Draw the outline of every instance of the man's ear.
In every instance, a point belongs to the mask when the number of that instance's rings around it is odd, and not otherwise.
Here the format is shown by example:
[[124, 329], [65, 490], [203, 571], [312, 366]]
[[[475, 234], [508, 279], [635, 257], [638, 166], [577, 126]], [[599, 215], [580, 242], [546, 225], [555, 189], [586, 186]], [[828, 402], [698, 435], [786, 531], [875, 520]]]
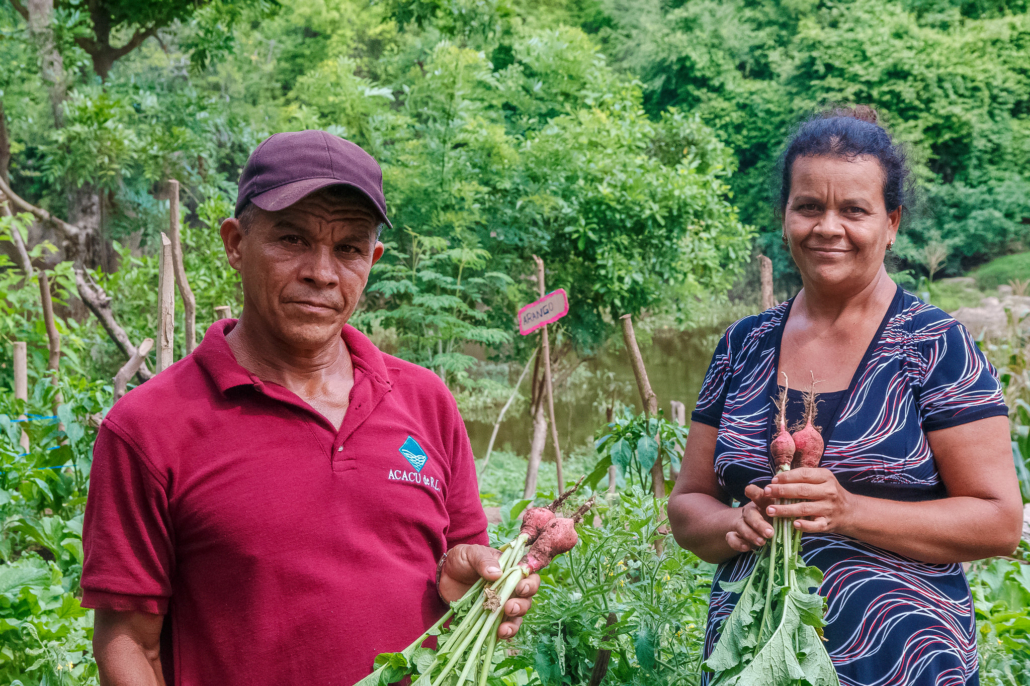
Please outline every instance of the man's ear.
[[373, 266], [377, 263], [384, 253], [385, 247], [382, 242], [377, 240], [373, 253], [372, 260], [372, 264]]
[[224, 220], [220, 227], [220, 233], [227, 258], [229, 263], [235, 271], [240, 271], [242, 260], [240, 246], [244, 236], [243, 232], [238, 220], [234, 216]]

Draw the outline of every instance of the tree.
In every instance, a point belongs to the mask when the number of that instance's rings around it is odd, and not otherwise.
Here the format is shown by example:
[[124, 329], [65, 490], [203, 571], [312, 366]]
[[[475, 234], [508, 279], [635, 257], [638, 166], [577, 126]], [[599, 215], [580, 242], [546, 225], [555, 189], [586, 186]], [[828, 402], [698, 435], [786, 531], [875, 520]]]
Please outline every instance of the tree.
[[[84, 25], [75, 27], [73, 42], [89, 56], [95, 72], [102, 81], [106, 81], [115, 62], [135, 50], [147, 39], [157, 35], [158, 30], [192, 17], [200, 10], [209, 8], [218, 14], [220, 19], [230, 19], [221, 26], [223, 36], [231, 30], [231, 21], [239, 17], [242, 5], [258, 4], [261, 0], [240, 3], [215, 0], [89, 0], [85, 4], [86, 15], [83, 20]], [[11, 5], [29, 24], [34, 32], [46, 31], [49, 48], [42, 51], [44, 79], [51, 68], [47, 65], [54, 60], [52, 30], [49, 26], [55, 12], [67, 16], [79, 10], [82, 4], [74, 0], [29, 0], [10, 0]], [[128, 38], [119, 45], [113, 44], [114, 36], [129, 34]]]

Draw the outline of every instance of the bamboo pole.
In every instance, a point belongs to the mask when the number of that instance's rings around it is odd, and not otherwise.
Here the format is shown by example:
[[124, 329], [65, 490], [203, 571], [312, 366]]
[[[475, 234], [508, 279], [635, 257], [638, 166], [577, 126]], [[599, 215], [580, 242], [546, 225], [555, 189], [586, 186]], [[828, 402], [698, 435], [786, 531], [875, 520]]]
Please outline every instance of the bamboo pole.
[[[639, 392], [644, 406], [646, 417], [657, 416], [657, 397], [650, 385], [639, 348], [635, 336], [631, 314], [626, 314], [621, 317], [624, 338], [630, 357]], [[652, 487], [654, 498], [665, 498], [665, 484], [660, 452], [651, 469]]]
[[125, 395], [128, 381], [138, 370], [154, 345], [154, 340], [150, 338], [145, 338], [135, 350], [133, 355], [120, 369], [114, 378], [113, 384], [114, 390], [114, 401], [116, 401]]
[[[27, 353], [27, 346], [26, 342], [13, 342], [14, 390], [15, 398], [27, 402], [28, 396]], [[30, 448], [29, 439], [27, 433], [23, 428], [20, 439], [20, 444], [24, 451], [28, 452]], [[21, 414], [19, 419], [23, 420], [27, 419], [26, 414]]]
[[185, 327], [185, 354], [190, 354], [196, 347], [196, 303], [194, 295], [189, 285], [185, 268], [180, 233], [180, 213], [179, 209], [180, 191], [179, 181], [169, 179], [170, 217], [170, 235], [174, 265], [175, 280], [178, 290], [183, 301]]
[[174, 325], [174, 274], [172, 244], [167, 235], [162, 232], [161, 236], [162, 246], [159, 263], [158, 305], [159, 310], [157, 343], [158, 347], [157, 354], [156, 373], [161, 372], [173, 363]]
[[48, 371], [52, 372], [52, 383], [57, 386], [57, 376], [60, 360], [60, 336], [56, 328], [49, 279], [46, 271], [40, 270], [37, 274], [46, 331], [48, 339]]
[[[548, 326], [544, 325], [541, 329], [542, 335], [542, 342], [541, 346], [544, 362], [545, 382], [552, 438], [556, 456], [557, 484], [558, 493], [564, 489], [562, 458], [559, 443], [554, 411], [553, 393]], [[545, 285], [545, 272], [543, 260], [537, 256], [533, 255], [537, 268], [539, 294], [541, 298], [546, 294]]]
[[762, 301], [761, 306], [763, 311], [773, 308], [777, 305], [774, 295], [773, 266], [771, 259], [763, 255], [759, 255], [758, 260], [759, 260], [761, 277], [761, 297]]
[[480, 477], [484, 473], [488, 464], [499, 428], [506, 412], [509, 408], [517, 394], [520, 387], [538, 351], [534, 351], [530, 359], [526, 364], [512, 392], [504, 406], [502, 408], [494, 425], [484, 460], [479, 472]]
[[227, 319], [232, 318], [231, 308], [228, 304], [223, 306], [218, 306], [214, 307], [214, 309], [216, 320]]
[[[672, 420], [681, 426], [686, 426], [686, 407], [684, 403], [675, 400], [671, 400], [670, 405]], [[671, 480], [675, 482], [678, 479], [679, 471], [674, 469], [670, 459], [670, 474]]]

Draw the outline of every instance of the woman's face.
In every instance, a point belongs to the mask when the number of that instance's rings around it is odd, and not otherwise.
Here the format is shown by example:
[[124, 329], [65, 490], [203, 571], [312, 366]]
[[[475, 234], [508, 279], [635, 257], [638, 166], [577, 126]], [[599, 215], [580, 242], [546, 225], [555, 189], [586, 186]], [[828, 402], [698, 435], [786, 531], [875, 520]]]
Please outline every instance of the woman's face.
[[877, 159], [868, 155], [852, 159], [823, 156], [798, 157], [793, 164], [790, 195], [785, 210], [783, 226], [792, 256], [806, 284], [824, 290], [852, 292], [865, 288], [881, 269], [887, 245], [895, 239], [901, 214], [901, 207], [888, 214], [885, 207], [883, 193], [883, 171]]

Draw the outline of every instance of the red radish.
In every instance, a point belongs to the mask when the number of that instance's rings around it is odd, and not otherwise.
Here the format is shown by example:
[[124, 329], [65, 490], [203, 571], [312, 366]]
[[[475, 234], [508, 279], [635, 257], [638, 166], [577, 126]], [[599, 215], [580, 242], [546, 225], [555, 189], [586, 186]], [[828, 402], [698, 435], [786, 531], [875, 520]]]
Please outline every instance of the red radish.
[[783, 388], [778, 400], [774, 400], [774, 404], [778, 411], [776, 419], [776, 434], [770, 446], [770, 451], [774, 461], [777, 472], [789, 468], [796, 449], [794, 439], [788, 431], [786, 425], [787, 387], [787, 375], [783, 373], [785, 381]]
[[815, 382], [813, 373], [812, 386], [804, 398], [805, 404], [804, 427], [793, 434], [793, 439], [795, 447], [795, 452], [792, 462], [792, 468], [814, 468], [819, 466], [824, 449], [824, 441], [818, 430], [813, 424], [817, 403], [817, 398], [814, 388]]
[[528, 508], [523, 515], [523, 522], [520, 533], [528, 537], [527, 542], [533, 542], [546, 527], [549, 523], [555, 519], [555, 515], [553, 511], [546, 507]]
[[575, 520], [567, 518], [557, 518], [549, 524], [533, 544], [523, 561], [523, 565], [529, 569], [530, 573], [538, 572], [549, 564], [553, 558], [572, 549], [578, 541], [578, 536], [575, 530]]

